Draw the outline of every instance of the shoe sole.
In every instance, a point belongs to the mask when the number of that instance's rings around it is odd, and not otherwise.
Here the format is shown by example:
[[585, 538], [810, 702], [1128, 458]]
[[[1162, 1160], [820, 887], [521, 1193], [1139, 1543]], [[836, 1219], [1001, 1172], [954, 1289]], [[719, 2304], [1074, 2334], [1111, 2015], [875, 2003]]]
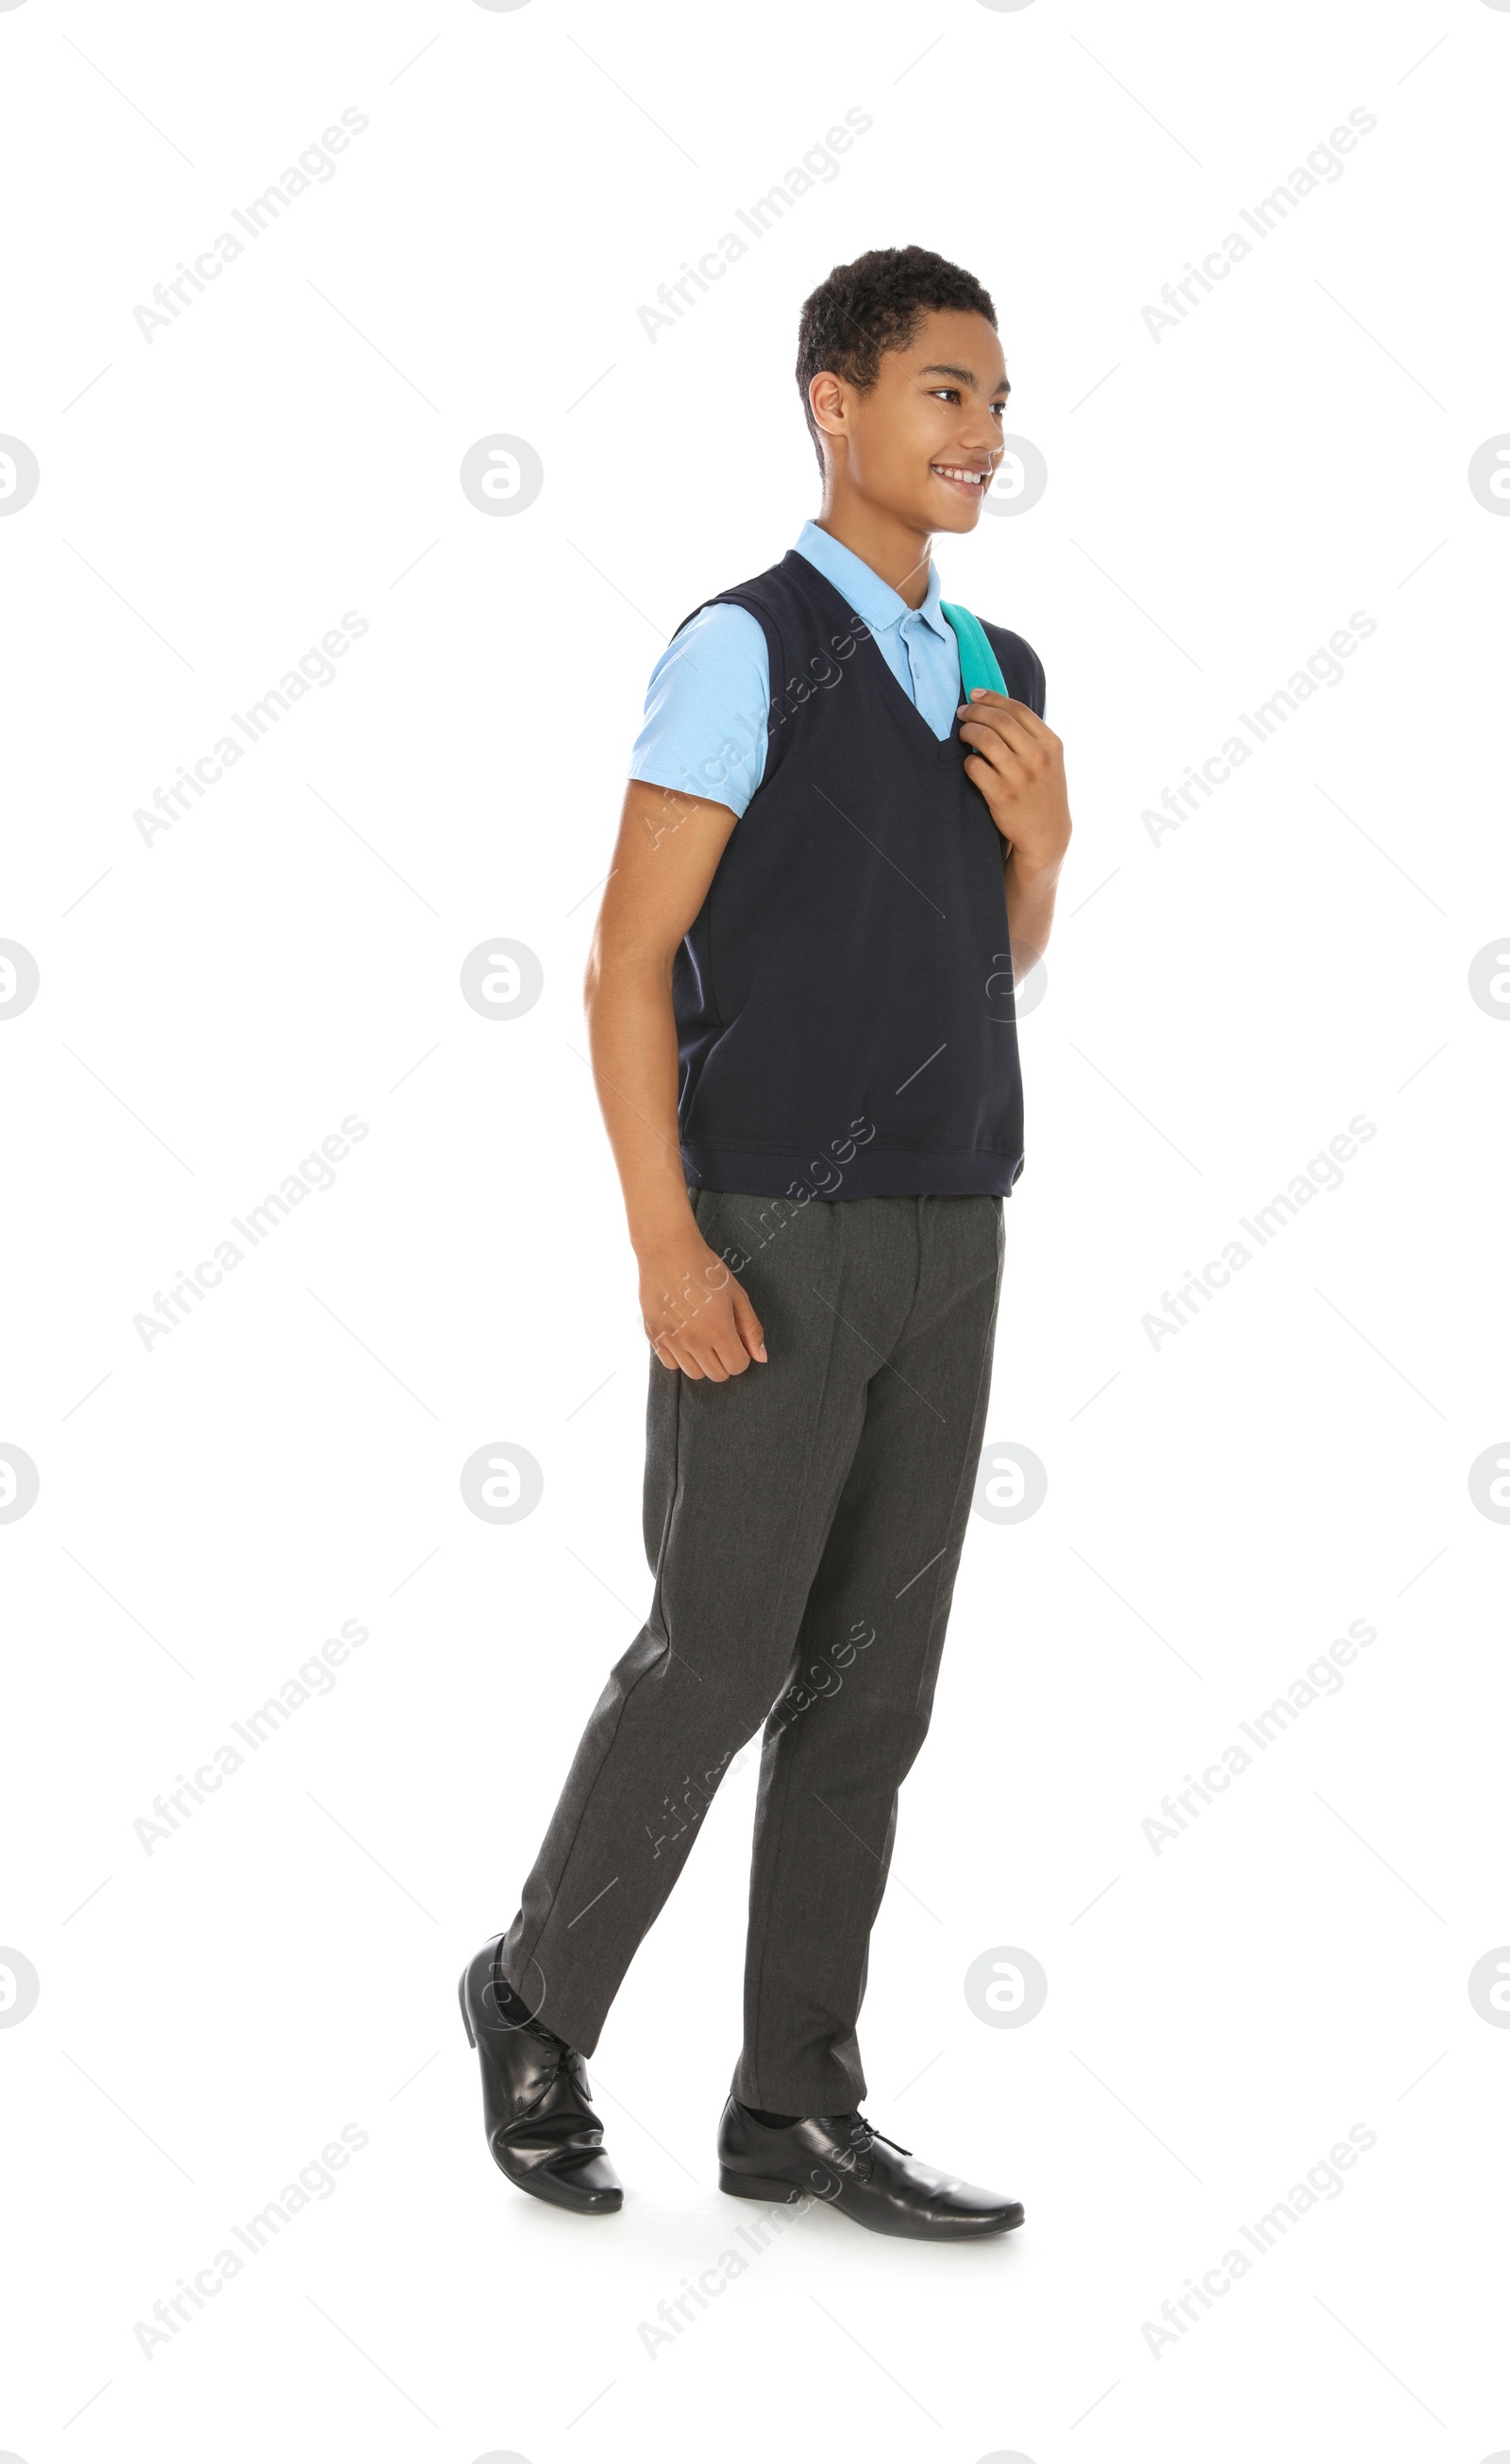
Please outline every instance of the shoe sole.
[[[798, 2186], [734, 2170], [720, 2164], [719, 2187], [727, 2195], [790, 2206], [805, 2195]], [[1024, 2221], [1024, 2210], [1018, 2204], [1001, 2219], [940, 2233], [928, 2231], [886, 2236], [892, 2238], [911, 2238], [934, 2241], [960, 2241], [993, 2237], [1020, 2227]], [[825, 2199], [821, 2202], [867, 2230], [877, 2231], [881, 2228], [866, 2225], [864, 2219], [853, 2210], [844, 2208], [842, 2200]]]
[[719, 2170], [719, 2187], [725, 2192], [733, 2196], [779, 2204], [792, 2204], [804, 2195], [798, 2186], [734, 2170], [721, 2165]]

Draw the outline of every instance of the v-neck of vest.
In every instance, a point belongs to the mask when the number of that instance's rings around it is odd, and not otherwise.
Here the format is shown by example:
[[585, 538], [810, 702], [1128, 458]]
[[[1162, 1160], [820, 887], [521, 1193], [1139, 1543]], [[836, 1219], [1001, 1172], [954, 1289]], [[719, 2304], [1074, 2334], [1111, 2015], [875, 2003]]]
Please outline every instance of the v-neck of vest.
[[849, 625], [862, 627], [863, 637], [857, 645], [863, 653], [868, 652], [880, 670], [883, 692], [894, 697], [905, 727], [908, 723], [917, 737], [920, 751], [932, 753], [935, 766], [941, 767], [958, 748], [959, 718], [956, 712], [949, 736], [940, 740], [892, 671], [879, 646], [872, 628], [822, 572], [797, 550], [790, 549], [784, 561], [800, 569], [794, 577], [801, 586], [816, 585], [842, 612]]

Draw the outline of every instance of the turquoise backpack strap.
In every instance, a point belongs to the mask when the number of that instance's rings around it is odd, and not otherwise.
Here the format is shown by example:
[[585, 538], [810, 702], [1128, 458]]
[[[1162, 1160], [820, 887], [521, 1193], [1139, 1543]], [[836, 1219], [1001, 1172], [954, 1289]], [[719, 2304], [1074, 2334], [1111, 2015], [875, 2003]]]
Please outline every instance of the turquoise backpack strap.
[[961, 605], [941, 602], [941, 610], [955, 633], [958, 645], [961, 673], [961, 698], [967, 702], [974, 688], [984, 687], [1007, 696], [1008, 689], [995, 653], [980, 623], [971, 611]]

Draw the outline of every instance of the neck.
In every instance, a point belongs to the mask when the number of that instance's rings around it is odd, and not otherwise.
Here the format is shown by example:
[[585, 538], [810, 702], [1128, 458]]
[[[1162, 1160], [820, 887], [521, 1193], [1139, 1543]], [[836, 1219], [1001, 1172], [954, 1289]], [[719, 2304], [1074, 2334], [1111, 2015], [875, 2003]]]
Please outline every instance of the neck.
[[910, 608], [918, 608], [926, 597], [930, 578], [930, 534], [919, 531], [898, 516], [861, 497], [844, 485], [836, 486], [830, 474], [817, 521], [823, 531], [845, 546], [891, 586]]

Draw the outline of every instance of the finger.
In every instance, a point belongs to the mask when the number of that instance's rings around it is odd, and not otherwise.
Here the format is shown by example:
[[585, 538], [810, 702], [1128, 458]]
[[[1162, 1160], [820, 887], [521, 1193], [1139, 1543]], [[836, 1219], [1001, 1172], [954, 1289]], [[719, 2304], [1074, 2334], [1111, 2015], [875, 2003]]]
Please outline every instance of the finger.
[[1004, 734], [992, 729], [974, 729], [968, 721], [961, 731], [962, 739], [971, 743], [990, 761], [1005, 788], [1016, 797], [1024, 797], [1042, 787], [1052, 778], [1052, 757], [1046, 749], [1027, 739], [1013, 741]]
[[967, 776], [972, 759], [983, 761], [996, 777], [1020, 794], [1027, 785], [1030, 773], [1023, 758], [1017, 749], [992, 730], [973, 729], [968, 731], [962, 730], [962, 737], [972, 748], [966, 758]]
[[[1020, 782], [993, 768], [981, 755], [968, 758], [964, 766], [966, 781], [980, 793], [997, 827], [1004, 827], [1011, 818], [1027, 808], [1027, 801]], [[972, 759], [981, 764], [978, 769], [971, 769]]]
[[1043, 720], [1026, 704], [1009, 695], [999, 694], [990, 688], [974, 688], [963, 709], [1003, 715], [1020, 726], [1027, 734], [1047, 744], [1058, 741]]
[[983, 708], [1000, 708], [1027, 710], [1027, 705], [1019, 703], [1012, 695], [996, 692], [994, 688], [978, 687], [971, 688], [970, 693], [959, 707]]
[[994, 823], [1008, 847], [1012, 846], [1011, 826], [1014, 815], [1021, 803], [1020, 792], [995, 770], [983, 755], [967, 755], [963, 767], [967, 780], [981, 795]]
[[729, 1377], [736, 1377], [743, 1375], [751, 1364], [750, 1355], [739, 1336], [732, 1325], [728, 1330], [719, 1333], [712, 1344], [712, 1352]]
[[751, 1358], [763, 1363], [767, 1356], [762, 1324], [747, 1295], [736, 1283], [732, 1295], [735, 1329]]
[[972, 728], [979, 731], [982, 744], [992, 739], [1011, 747], [1032, 777], [1048, 778], [1063, 752], [1059, 740], [1043, 730], [1036, 733], [1023, 723], [1017, 710], [1003, 707], [989, 709], [975, 703], [961, 713], [959, 731], [962, 740], [971, 740]]
[[989, 706], [978, 702], [960, 707], [961, 737], [973, 726], [1010, 744], [1026, 758], [1039, 759], [1049, 755], [1050, 747], [1042, 737], [1037, 737], [1023, 724], [1016, 708], [1005, 705]]
[[658, 1359], [667, 1368], [681, 1371], [689, 1376], [702, 1377], [703, 1372], [685, 1327], [666, 1321], [658, 1325], [654, 1331], [647, 1326], [646, 1331]]
[[653, 1349], [667, 1361], [667, 1365], [679, 1365], [675, 1356], [680, 1346], [682, 1331], [679, 1321], [672, 1316], [662, 1316], [653, 1321], [644, 1321], [644, 1330]]
[[653, 1346], [663, 1346], [677, 1357], [676, 1366], [695, 1352], [694, 1331], [700, 1332], [698, 1326], [702, 1304], [691, 1291], [685, 1289], [678, 1299], [664, 1291], [660, 1296], [660, 1306], [654, 1316], [644, 1319], [646, 1333]]
[[750, 1365], [749, 1354], [735, 1327], [732, 1309], [723, 1306], [709, 1309], [698, 1321], [695, 1339], [698, 1357], [707, 1375], [715, 1381], [741, 1375]]
[[974, 744], [979, 751], [995, 753], [1004, 749], [1025, 763], [1037, 758], [1029, 738], [1015, 737], [1009, 728], [993, 724], [972, 715], [961, 721], [959, 733], [962, 741]]
[[700, 1324], [695, 1336], [684, 1336], [684, 1348], [696, 1363], [698, 1372], [711, 1382], [726, 1382], [729, 1373], [722, 1361], [715, 1347], [716, 1339], [711, 1329]]

